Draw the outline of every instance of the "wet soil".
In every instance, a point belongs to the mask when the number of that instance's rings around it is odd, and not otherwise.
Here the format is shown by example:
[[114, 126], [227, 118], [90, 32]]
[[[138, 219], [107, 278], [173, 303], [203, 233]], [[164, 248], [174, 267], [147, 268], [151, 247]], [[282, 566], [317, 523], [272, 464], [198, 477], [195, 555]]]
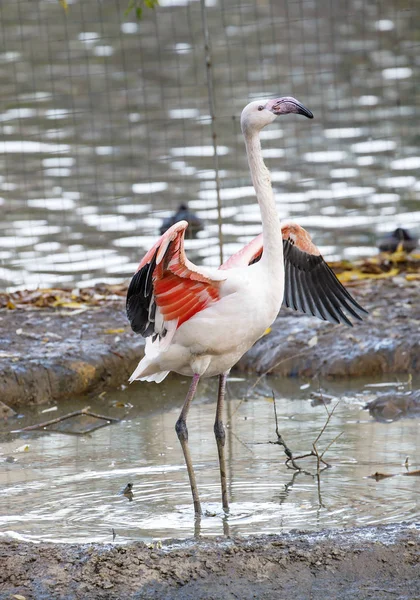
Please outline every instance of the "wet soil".
[[[143, 354], [143, 339], [131, 331], [124, 311], [124, 298], [105, 300], [100, 304], [79, 309], [26, 306], [0, 309], [0, 398], [9, 406], [13, 407], [45, 403], [125, 384]], [[237, 366], [239, 370], [262, 374], [273, 372], [284, 376], [339, 377], [419, 372], [420, 366], [420, 324], [419, 280], [409, 281], [402, 275], [391, 279], [364, 280], [351, 287], [351, 293], [370, 312], [364, 321], [351, 328], [336, 326], [283, 309], [268, 335], [264, 336], [241, 360]]]
[[311, 378], [315, 376], [334, 378], [345, 377], [377, 376], [382, 374], [413, 373], [420, 372], [420, 305], [419, 301], [420, 281], [408, 281], [401, 276], [384, 280], [365, 280], [349, 288], [350, 292], [369, 313], [362, 322], [355, 322], [352, 328], [332, 324], [301, 315], [284, 308], [273, 325], [271, 333], [257, 342], [237, 365], [240, 370], [261, 373], [274, 373], [284, 376], [294, 377], [305, 376]]
[[66, 545], [5, 542], [1, 544], [0, 599], [5, 600], [20, 595], [28, 599], [64, 598], [69, 599], [112, 599], [116, 598], [204, 600], [293, 598], [298, 600], [334, 598], [347, 599], [412, 599], [420, 597], [420, 533], [418, 528], [403, 524], [398, 526], [367, 527], [348, 531], [332, 531], [315, 534], [297, 532], [279, 536], [261, 536], [249, 538], [219, 538], [158, 543], [151, 547], [141, 543], [124, 546], [112, 545]]
[[129, 376], [143, 355], [144, 340], [130, 330], [122, 301], [112, 302], [108, 306], [90, 307], [83, 312], [50, 308], [3, 309], [0, 313], [1, 322], [0, 351], [0, 397], [7, 405], [16, 407], [45, 403], [65, 398], [83, 395], [93, 391], [98, 392], [127, 382]]

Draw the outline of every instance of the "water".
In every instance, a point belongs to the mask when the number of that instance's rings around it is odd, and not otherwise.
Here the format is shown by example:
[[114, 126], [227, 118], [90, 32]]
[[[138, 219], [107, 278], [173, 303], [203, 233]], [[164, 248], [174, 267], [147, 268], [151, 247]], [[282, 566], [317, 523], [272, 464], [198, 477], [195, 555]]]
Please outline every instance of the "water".
[[[145, 10], [141, 23], [123, 15], [125, 2], [71, 1], [67, 18], [58, 0], [5, 2], [1, 22], [0, 84], [2, 90], [0, 160], [0, 288], [86, 284], [104, 280], [115, 282], [129, 277], [156, 237], [161, 221], [185, 201], [206, 221], [205, 231], [186, 246], [192, 259], [204, 264], [218, 265], [216, 193], [200, 6], [200, 1], [164, 0], [156, 11]], [[397, 226], [418, 228], [420, 185], [416, 116], [418, 101], [418, 3], [391, 0], [371, 4], [358, 0], [335, 3], [270, 1], [244, 3], [230, 0], [206, 2], [213, 55], [214, 83], [226, 257], [260, 232], [260, 221], [249, 176], [239, 124], [240, 109], [252, 98], [293, 94], [315, 112], [314, 122], [296, 117], [282, 119], [263, 134], [264, 154], [272, 173], [280, 214], [308, 228], [327, 258], [354, 257], [375, 253], [377, 237]]]
[[[303, 465], [311, 474], [295, 473], [285, 467], [283, 449], [267, 442], [276, 440], [271, 389], [276, 393], [280, 432], [295, 454], [308, 451], [326, 420], [325, 407], [311, 405], [310, 394], [317, 386], [306, 382], [270, 378], [260, 383], [249, 399], [244, 400], [256, 379], [231, 378], [228, 385], [229, 395], [224, 420], [228, 423], [226, 447], [228, 487], [231, 511], [227, 519], [222, 511], [216, 446], [213, 435], [216, 387], [216, 380], [201, 383], [188, 420], [190, 445], [205, 515], [199, 527], [195, 524], [188, 478], [174, 427], [189, 382], [183, 378], [173, 376], [160, 385], [135, 384], [123, 391], [108, 393], [89, 402], [93, 410], [122, 418], [121, 422], [84, 436], [37, 432], [0, 435], [0, 533], [2, 537], [36, 541], [73, 542], [111, 542], [115, 531], [117, 542], [189, 537], [198, 532], [209, 535], [279, 533], [297, 528], [316, 531], [324, 528], [415, 521], [420, 518], [418, 477], [405, 477], [404, 459], [409, 456], [410, 470], [418, 469], [419, 420], [405, 419], [390, 423], [378, 423], [361, 407], [384, 389], [365, 386], [373, 380], [328, 384], [327, 392], [341, 400], [318, 446], [321, 451], [341, 432], [340, 436], [324, 456], [332, 467], [322, 472], [318, 488], [313, 459]], [[2, 429], [41, 422], [85, 406], [87, 400], [62, 403], [58, 411], [42, 413], [45, 407], [27, 409], [23, 418], [4, 424]], [[133, 483], [134, 498], [131, 502], [121, 492], [128, 482]], [[377, 472], [396, 475], [378, 482], [368, 477]], [[15, 462], [6, 462], [7, 457], [15, 458]]]

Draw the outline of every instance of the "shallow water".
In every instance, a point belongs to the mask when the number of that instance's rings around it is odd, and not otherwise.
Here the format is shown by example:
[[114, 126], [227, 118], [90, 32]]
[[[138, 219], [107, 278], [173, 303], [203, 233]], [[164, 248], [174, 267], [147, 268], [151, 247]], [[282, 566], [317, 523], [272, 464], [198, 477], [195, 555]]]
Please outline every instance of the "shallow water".
[[[318, 388], [303, 381], [269, 378], [259, 383], [250, 394], [255, 378], [231, 378], [228, 385], [229, 398], [225, 408], [227, 467], [230, 514], [225, 518], [221, 507], [217, 452], [213, 434], [216, 381], [205, 381], [200, 386], [188, 420], [190, 445], [205, 515], [199, 526], [195, 523], [187, 474], [174, 428], [189, 382], [182, 378], [171, 377], [160, 385], [135, 384], [123, 391], [111, 392], [88, 402], [93, 411], [121, 418], [120, 422], [83, 436], [44, 432], [2, 433], [0, 439], [0, 536], [25, 540], [65, 542], [112, 542], [114, 530], [116, 542], [188, 537], [196, 533], [209, 535], [279, 533], [298, 528], [306, 530], [419, 520], [420, 512], [418, 476], [405, 476], [404, 462], [409, 455], [410, 471], [420, 468], [416, 451], [420, 442], [419, 420], [405, 419], [390, 423], [378, 423], [362, 408], [364, 403], [390, 387], [367, 387], [372, 381], [360, 380], [343, 383], [327, 383], [326, 392], [341, 399], [319, 444], [320, 451], [341, 433], [324, 457], [332, 466], [321, 473], [319, 487], [315, 477], [316, 467], [312, 458], [302, 464], [311, 474], [295, 473], [285, 467], [282, 448], [268, 442], [276, 440], [272, 395], [275, 391], [280, 431], [294, 454], [307, 452], [326, 421], [325, 406], [311, 406], [310, 393]], [[47, 420], [86, 406], [86, 399], [62, 404], [57, 412], [43, 412], [47, 407], [28, 410], [22, 418], [8, 422], [7, 426], [16, 428]], [[133, 498], [130, 502], [121, 492], [129, 481], [133, 484]], [[368, 477], [377, 472], [396, 475], [378, 482]]]
[[[217, 266], [219, 257], [215, 181], [200, 3], [193, 0], [164, 0], [156, 11], [145, 11], [141, 23], [123, 15], [124, 1], [72, 0], [67, 18], [57, 0], [6, 2], [1, 24], [0, 83], [2, 90], [0, 160], [0, 287], [29, 287], [117, 282], [132, 275], [141, 257], [158, 235], [160, 223], [185, 200], [205, 222], [205, 230], [186, 246], [193, 261]], [[414, 229], [420, 225], [418, 135], [415, 126], [418, 101], [418, 3], [393, 0], [371, 3], [355, 0], [330, 3], [315, 2], [211, 0], [206, 2], [213, 56], [216, 117], [226, 258], [261, 231], [260, 219], [251, 185], [239, 123], [240, 110], [252, 98], [293, 94], [315, 112], [314, 122], [296, 117], [281, 119], [263, 134], [264, 155], [271, 170], [281, 217], [296, 220], [310, 231], [327, 259], [375, 254], [377, 238], [399, 225]]]

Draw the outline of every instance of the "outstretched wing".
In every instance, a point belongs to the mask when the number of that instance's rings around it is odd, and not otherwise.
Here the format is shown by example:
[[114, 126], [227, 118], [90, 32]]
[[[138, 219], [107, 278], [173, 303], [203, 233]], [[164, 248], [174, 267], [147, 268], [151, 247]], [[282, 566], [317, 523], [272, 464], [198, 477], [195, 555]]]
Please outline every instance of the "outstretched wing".
[[161, 351], [168, 346], [177, 328], [194, 315], [205, 308], [210, 304], [219, 300], [219, 283], [224, 280], [225, 276], [208, 276], [203, 269], [199, 269], [186, 258], [184, 248], [184, 236], [188, 223], [184, 221], [180, 221], [168, 229], [141, 261], [138, 269], [131, 281], [127, 293], [126, 310], [132, 329], [145, 337], [152, 336], [153, 341], [159, 338]]
[[[362, 315], [367, 313], [349, 293], [341, 283], [322, 257], [318, 249], [312, 242], [308, 232], [298, 225], [293, 223], [282, 225], [283, 244], [285, 268], [285, 290], [283, 304], [295, 310], [336, 324], [341, 323], [352, 326], [351, 322], [346, 313], [358, 320], [362, 320]], [[263, 253], [262, 236], [261, 234], [243, 249], [228, 260], [221, 268], [225, 269], [247, 264], [249, 265], [259, 261]]]
[[239, 251], [234, 254], [220, 266], [220, 270], [226, 270], [237, 267], [246, 267], [261, 259], [263, 248], [263, 235], [260, 234]]

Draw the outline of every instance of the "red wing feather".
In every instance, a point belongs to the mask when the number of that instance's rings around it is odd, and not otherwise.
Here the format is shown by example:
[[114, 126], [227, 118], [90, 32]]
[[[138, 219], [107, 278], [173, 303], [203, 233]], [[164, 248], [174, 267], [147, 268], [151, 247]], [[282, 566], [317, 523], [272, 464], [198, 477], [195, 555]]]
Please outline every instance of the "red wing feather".
[[[220, 281], [213, 280], [200, 271], [197, 267], [186, 258], [184, 248], [184, 238], [185, 230], [188, 224], [185, 220], [177, 223], [168, 229], [141, 261], [137, 272], [131, 281], [127, 296], [127, 312], [132, 328], [146, 337], [150, 335], [158, 335], [163, 338], [167, 332], [166, 324], [170, 321], [176, 321], [176, 329], [193, 316], [220, 298], [219, 289]], [[163, 325], [159, 326], [156, 317], [157, 309], [163, 319]]]

